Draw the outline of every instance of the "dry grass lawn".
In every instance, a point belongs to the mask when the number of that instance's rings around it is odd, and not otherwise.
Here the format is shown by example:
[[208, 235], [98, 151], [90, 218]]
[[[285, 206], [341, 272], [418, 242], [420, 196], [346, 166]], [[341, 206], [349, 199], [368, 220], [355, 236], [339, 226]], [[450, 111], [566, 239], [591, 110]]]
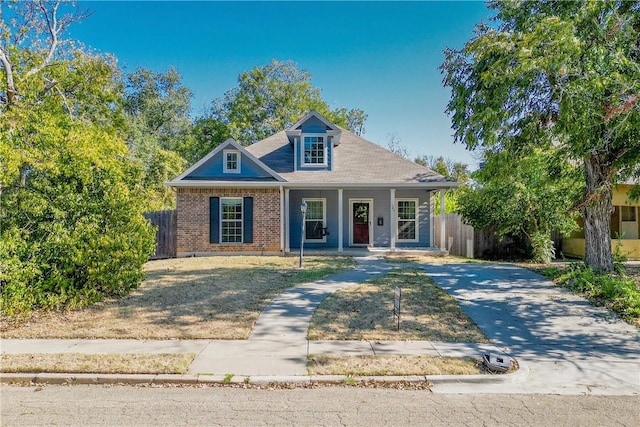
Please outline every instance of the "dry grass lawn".
[[435, 356], [383, 355], [373, 356], [356, 356], [346, 357], [319, 355], [311, 355], [308, 362], [308, 370], [310, 375], [350, 375], [354, 376], [415, 375], [467, 375], [483, 373], [477, 360], [468, 358], [447, 358]]
[[65, 353], [63, 354], [23, 354], [9, 355], [3, 354], [1, 358], [2, 372], [7, 373], [90, 373], [113, 374], [187, 374], [190, 366], [196, 355], [192, 353], [182, 354], [79, 354]]
[[274, 297], [284, 290], [299, 284], [311, 281], [352, 268], [354, 264], [351, 257], [306, 256], [303, 270], [298, 268], [298, 259], [294, 257], [223, 256], [186, 258], [152, 261], [146, 264], [147, 277], [140, 287], [125, 298], [100, 302], [86, 309], [62, 313], [36, 314], [25, 322], [17, 322], [12, 319], [0, 318], [0, 329], [3, 338], [73, 338], [194, 339], [246, 339], [263, 307]]
[[[308, 334], [310, 340], [421, 340], [455, 342], [488, 342], [487, 338], [459, 306], [456, 300], [434, 284], [433, 280], [422, 270], [414, 268], [393, 269], [387, 274], [364, 283], [340, 290], [323, 301], [314, 314]], [[402, 292], [401, 303], [400, 331], [396, 330], [396, 323], [393, 318], [394, 287], [399, 286]]]

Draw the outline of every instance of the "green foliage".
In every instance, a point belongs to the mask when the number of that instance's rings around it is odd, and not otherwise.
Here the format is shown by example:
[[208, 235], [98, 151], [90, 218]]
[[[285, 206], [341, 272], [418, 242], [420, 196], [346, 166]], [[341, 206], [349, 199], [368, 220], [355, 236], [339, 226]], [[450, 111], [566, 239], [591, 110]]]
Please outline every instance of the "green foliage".
[[[450, 87], [452, 94], [447, 110], [451, 117], [456, 140], [469, 148], [488, 147], [492, 150], [519, 153], [534, 147], [552, 147], [559, 154], [558, 161], [579, 164], [584, 167], [584, 194], [568, 206], [581, 207], [585, 222], [587, 262], [597, 269], [612, 270], [610, 250], [609, 224], [611, 207], [611, 183], [619, 176], [623, 179], [640, 175], [640, 139], [637, 131], [640, 125], [640, 2], [607, 1], [561, 2], [550, 0], [525, 2], [509, 0], [494, 0], [488, 4], [496, 13], [496, 25], [478, 24], [475, 35], [461, 50], [447, 49], [442, 67], [445, 85]], [[601, 247], [604, 251], [593, 250], [594, 245]]]
[[[143, 204], [140, 169], [127, 158], [127, 147], [119, 137], [124, 121], [119, 108], [122, 90], [118, 71], [112, 58], [89, 55], [61, 38], [63, 31], [73, 20], [73, 15], [57, 17], [50, 3], [12, 3], [17, 18], [1, 28], [5, 44], [0, 44], [0, 51], [14, 66], [0, 70], [0, 225], [0, 313], [11, 317], [39, 309], [45, 310], [80, 307], [99, 300], [105, 296], [123, 295], [140, 283], [143, 275], [142, 266], [153, 251], [154, 231], [142, 215]], [[22, 44], [11, 44], [13, 31], [25, 37]], [[51, 27], [43, 33], [37, 29], [46, 28], [42, 15], [46, 11]], [[59, 51], [58, 46], [65, 46], [69, 50]]]
[[538, 231], [530, 233], [529, 238], [532, 248], [532, 252], [531, 254], [533, 261], [538, 262], [547, 263], [551, 261], [555, 258], [555, 249], [552, 241], [548, 233]]
[[[462, 186], [445, 192], [445, 214], [454, 213], [458, 211], [458, 194], [462, 191], [461, 188], [466, 186], [470, 177], [470, 173], [467, 164], [460, 162], [456, 162], [450, 159], [442, 157], [424, 156], [415, 158], [415, 163], [422, 165], [431, 169], [437, 173], [447, 178], [451, 179], [460, 183]], [[440, 197], [436, 196], [434, 209], [436, 214], [440, 214], [441, 210], [440, 205]]]
[[125, 145], [108, 133], [91, 125], [81, 125], [63, 117], [48, 117], [45, 129], [51, 129], [55, 142], [41, 150], [41, 155], [51, 161], [30, 166], [26, 187], [2, 194], [0, 242], [0, 281], [6, 285], [2, 289], [0, 311], [5, 315], [14, 315], [34, 309], [44, 310], [81, 307], [107, 296], [123, 295], [139, 284], [143, 277], [142, 267], [152, 252], [155, 242], [153, 229], [143, 216], [138, 183], [141, 174], [127, 162]]
[[534, 260], [541, 262], [549, 262], [555, 254], [550, 235], [552, 231], [557, 230], [567, 233], [576, 228], [575, 215], [566, 213], [581, 190], [578, 175], [580, 170], [568, 163], [561, 163], [550, 148], [544, 149], [536, 148], [518, 155], [504, 151], [492, 152], [486, 151], [483, 167], [472, 174], [476, 186], [461, 188], [458, 195], [458, 209], [465, 222], [479, 229], [493, 227], [499, 236], [514, 235], [524, 235], [532, 248], [531, 255]]
[[213, 117], [202, 117], [195, 120], [191, 132], [191, 138], [184, 139], [181, 144], [176, 147], [176, 151], [186, 160], [189, 165], [193, 164], [217, 147], [221, 143], [231, 137], [228, 127], [221, 121]]
[[191, 91], [181, 84], [181, 75], [173, 68], [164, 73], [155, 72], [141, 68], [127, 76], [123, 106], [127, 127], [127, 142], [131, 158], [141, 166], [143, 173], [143, 182], [148, 198], [147, 210], [152, 211], [172, 208], [176, 205], [173, 190], [163, 184], [177, 176], [185, 169], [187, 163], [183, 157], [194, 144], [191, 120], [189, 116], [190, 109]]
[[269, 64], [241, 73], [238, 77], [238, 87], [228, 90], [223, 99], [214, 100], [212, 110], [207, 118], [212, 118], [226, 125], [231, 136], [242, 144], [247, 145], [267, 137], [292, 125], [311, 110], [315, 110], [334, 123], [360, 134], [364, 133], [364, 123], [367, 116], [362, 110], [355, 109], [349, 110], [342, 108], [331, 110], [327, 103], [322, 99], [320, 89], [311, 84], [311, 74], [305, 70], [300, 70], [294, 62], [272, 60]]
[[565, 270], [557, 270], [552, 276], [559, 284], [584, 295], [593, 303], [604, 306], [616, 313], [629, 322], [640, 318], [640, 290], [634, 280], [622, 274], [610, 273], [603, 273], [589, 267], [582, 263], [575, 263]]

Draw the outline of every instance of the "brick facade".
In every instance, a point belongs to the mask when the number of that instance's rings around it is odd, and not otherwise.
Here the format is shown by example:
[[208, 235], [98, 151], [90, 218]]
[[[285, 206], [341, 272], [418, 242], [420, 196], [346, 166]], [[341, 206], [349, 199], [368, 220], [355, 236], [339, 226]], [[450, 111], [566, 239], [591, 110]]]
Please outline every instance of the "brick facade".
[[[223, 189], [201, 188], [177, 188], [177, 256], [221, 252], [279, 252], [281, 248], [281, 228], [280, 224], [281, 208], [280, 194], [279, 189]], [[210, 210], [209, 203], [210, 197], [253, 197], [253, 243], [247, 244], [221, 244], [209, 242], [210, 230]]]

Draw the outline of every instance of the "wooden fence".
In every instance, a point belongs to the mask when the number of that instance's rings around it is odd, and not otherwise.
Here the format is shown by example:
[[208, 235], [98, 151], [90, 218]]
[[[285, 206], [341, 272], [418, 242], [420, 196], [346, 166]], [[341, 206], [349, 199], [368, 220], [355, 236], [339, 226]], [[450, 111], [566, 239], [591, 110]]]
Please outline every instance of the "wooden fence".
[[[446, 248], [450, 254], [471, 258], [488, 259], [521, 259], [526, 256], [525, 242], [507, 236], [499, 238], [494, 228], [490, 227], [482, 230], [476, 230], [463, 222], [461, 216], [457, 214], [445, 214], [445, 240]], [[560, 255], [562, 248], [562, 235], [558, 232], [553, 232], [551, 236], [556, 252], [556, 256]], [[440, 216], [434, 216], [435, 227], [434, 242], [435, 246], [440, 246]]]
[[[461, 216], [457, 214], [445, 214], [445, 245], [450, 254], [472, 258], [474, 258], [475, 249], [474, 248], [474, 228], [468, 225], [463, 223]], [[441, 230], [440, 215], [434, 217], [435, 230], [434, 239], [434, 244], [439, 247], [441, 240]]]
[[172, 258], [176, 257], [177, 249], [177, 216], [175, 210], [166, 210], [162, 211], [148, 212], [144, 214], [145, 218], [149, 219], [154, 226], [157, 227], [156, 234], [156, 240], [157, 246], [154, 254], [150, 259], [155, 259]]

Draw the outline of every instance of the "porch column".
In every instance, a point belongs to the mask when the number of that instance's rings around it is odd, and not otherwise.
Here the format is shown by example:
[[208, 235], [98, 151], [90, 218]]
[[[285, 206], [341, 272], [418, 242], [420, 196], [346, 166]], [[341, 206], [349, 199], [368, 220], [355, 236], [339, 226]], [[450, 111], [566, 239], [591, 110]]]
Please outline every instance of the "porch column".
[[284, 231], [285, 239], [285, 251], [286, 253], [290, 252], [290, 189], [285, 188], [284, 193], [284, 225], [285, 233]]
[[339, 253], [343, 252], [343, 195], [343, 189], [338, 189], [338, 251]]
[[441, 231], [440, 236], [440, 249], [444, 251], [446, 248], [446, 235], [445, 224], [446, 226], [445, 219], [445, 190], [441, 189], [440, 192], [440, 227]]
[[285, 223], [284, 214], [285, 210], [284, 205], [284, 191], [283, 186], [280, 186], [280, 237], [281, 235], [280, 244], [280, 251], [284, 253], [285, 247]]
[[396, 237], [397, 230], [396, 227], [396, 219], [395, 204], [396, 206], [395, 197], [395, 189], [390, 189], [390, 216], [389, 220], [390, 234], [390, 249], [392, 252], [395, 251]]

